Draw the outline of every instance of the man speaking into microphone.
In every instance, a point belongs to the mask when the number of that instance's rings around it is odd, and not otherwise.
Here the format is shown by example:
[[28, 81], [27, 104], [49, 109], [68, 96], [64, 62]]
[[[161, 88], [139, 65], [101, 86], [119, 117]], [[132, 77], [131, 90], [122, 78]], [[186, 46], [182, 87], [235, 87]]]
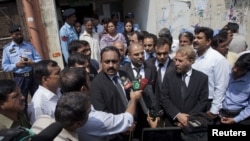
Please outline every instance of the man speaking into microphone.
[[[115, 114], [119, 114], [124, 113], [128, 105], [130, 98], [130, 90], [125, 88], [122, 83], [121, 81], [121, 77], [123, 77], [128, 78], [127, 74], [125, 71], [119, 70], [120, 66], [120, 55], [119, 51], [116, 47], [110, 46], [103, 48], [101, 52], [101, 61], [102, 69], [100, 73], [96, 75], [92, 82], [91, 83], [90, 92], [91, 90], [91, 101], [93, 105], [96, 110], [102, 111]], [[110, 137], [111, 139], [115, 141], [119, 141], [128, 140], [129, 135], [121, 134], [118, 135]]]
[[[143, 81], [144, 83], [146, 78], [148, 80], [148, 84], [145, 88], [143, 92], [142, 98], [149, 112], [153, 111], [153, 112], [157, 113], [160, 109], [157, 105], [157, 101], [155, 100], [155, 96], [154, 92], [156, 83], [157, 74], [156, 67], [145, 62], [144, 59], [144, 48], [142, 44], [138, 43], [133, 43], [129, 46], [128, 51], [128, 57], [130, 58], [131, 62], [126, 64], [122, 67], [121, 66], [121, 70], [124, 70], [128, 75], [128, 79], [132, 80], [132, 85], [133, 83], [136, 87], [138, 83], [139, 85], [142, 79]], [[139, 139], [141, 138], [141, 134], [142, 128], [146, 127], [150, 127], [149, 126], [146, 120], [147, 116], [147, 113], [145, 113], [145, 110], [143, 106], [142, 107], [142, 102], [140, 102], [140, 106], [137, 106], [137, 115], [135, 118], [136, 121], [137, 119], [137, 123], [134, 136]]]

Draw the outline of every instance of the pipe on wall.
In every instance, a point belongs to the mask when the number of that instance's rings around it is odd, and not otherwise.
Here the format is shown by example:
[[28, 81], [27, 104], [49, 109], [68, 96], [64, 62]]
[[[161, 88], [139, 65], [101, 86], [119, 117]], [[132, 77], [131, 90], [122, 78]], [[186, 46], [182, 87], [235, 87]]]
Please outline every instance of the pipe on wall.
[[27, 26], [27, 29], [29, 33], [31, 42], [35, 48], [36, 50], [42, 58], [45, 58], [45, 56], [42, 49], [41, 42], [41, 38], [39, 36], [39, 28], [37, 27], [36, 20], [34, 16], [35, 11], [34, 11], [33, 7], [34, 9], [34, 1], [32, 0], [22, 0], [23, 8]]

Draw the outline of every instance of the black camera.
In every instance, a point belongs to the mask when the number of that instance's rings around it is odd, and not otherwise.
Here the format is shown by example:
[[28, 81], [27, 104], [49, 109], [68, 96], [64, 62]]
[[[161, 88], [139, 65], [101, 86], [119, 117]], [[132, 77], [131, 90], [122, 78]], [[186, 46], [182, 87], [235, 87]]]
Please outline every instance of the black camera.
[[149, 115], [152, 119], [154, 122], [156, 118], [156, 117], [160, 117], [163, 116], [164, 113], [163, 110], [161, 110], [157, 112], [156, 112], [152, 110], [150, 110]]

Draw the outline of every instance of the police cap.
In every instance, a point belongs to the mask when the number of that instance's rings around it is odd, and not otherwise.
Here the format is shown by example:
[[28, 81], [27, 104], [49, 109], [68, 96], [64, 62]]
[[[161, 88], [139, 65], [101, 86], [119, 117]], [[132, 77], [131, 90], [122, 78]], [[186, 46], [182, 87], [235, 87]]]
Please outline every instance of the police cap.
[[75, 9], [71, 8], [67, 9], [66, 9], [63, 14], [64, 17], [69, 17], [75, 14]]
[[128, 13], [127, 13], [126, 17], [130, 18], [134, 18], [134, 14], [130, 12]]
[[15, 32], [21, 31], [21, 26], [19, 25], [12, 25], [11, 27], [10, 25], [9, 32], [10, 34], [11, 32], [11, 34]]

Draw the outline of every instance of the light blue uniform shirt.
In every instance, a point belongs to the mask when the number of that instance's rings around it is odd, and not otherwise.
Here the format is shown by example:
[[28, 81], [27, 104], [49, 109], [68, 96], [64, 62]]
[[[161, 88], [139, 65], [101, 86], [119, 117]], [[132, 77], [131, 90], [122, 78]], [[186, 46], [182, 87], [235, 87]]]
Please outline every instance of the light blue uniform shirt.
[[232, 76], [231, 76], [229, 84], [227, 89], [226, 92], [225, 98], [222, 104], [223, 108], [223, 109], [230, 110], [242, 110], [239, 115], [234, 118], [234, 121], [237, 123], [245, 119], [250, 116], [250, 72], [247, 72], [244, 76], [236, 80], [234, 80]]
[[65, 22], [65, 24], [61, 27], [60, 32], [60, 41], [62, 53], [66, 63], [68, 62], [69, 53], [68, 50], [68, 46], [70, 42], [74, 40], [78, 40], [78, 36], [75, 30], [74, 26], [72, 26]]
[[19, 45], [16, 45], [14, 41], [13, 41], [5, 45], [5, 46], [3, 50], [2, 67], [5, 72], [9, 72], [18, 73], [18, 74], [28, 72], [32, 70], [32, 68], [31, 66], [27, 66], [20, 68], [16, 67], [16, 63], [21, 61], [21, 57], [20, 56], [29, 58], [30, 59], [34, 62], [38, 62], [38, 61], [42, 60], [42, 59], [35, 49], [33, 45], [28, 42], [22, 41], [24, 42]]

